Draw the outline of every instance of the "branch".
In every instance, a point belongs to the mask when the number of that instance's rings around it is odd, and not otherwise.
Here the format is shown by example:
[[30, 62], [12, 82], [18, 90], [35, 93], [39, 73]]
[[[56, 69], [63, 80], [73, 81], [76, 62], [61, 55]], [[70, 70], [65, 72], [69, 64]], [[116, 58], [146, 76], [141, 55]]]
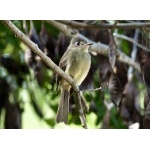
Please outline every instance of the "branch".
[[[79, 108], [79, 117], [81, 121], [82, 127], [86, 129], [88, 128], [86, 122], [85, 115], [83, 109], [80, 107], [82, 107], [81, 98], [82, 94], [83, 93], [80, 92], [76, 93], [77, 100], [77, 104]], [[85, 102], [85, 101], [84, 100], [84, 102]]]
[[[105, 23], [97, 24], [88, 24], [75, 21], [63, 20], [56, 20], [61, 23], [69, 26], [73, 28], [80, 29], [84, 29], [82, 28], [87, 29], [112, 29], [114, 28], [114, 24]], [[133, 29], [137, 28], [150, 27], [150, 23], [149, 23], [134, 22], [130, 23], [117, 23], [115, 26], [115, 28], [122, 29]]]
[[[135, 31], [134, 40], [135, 42], [133, 45], [132, 53], [131, 54], [131, 58], [134, 62], [135, 61], [138, 49], [137, 50], [137, 45], [135, 43], [136, 43], [138, 42], [139, 34], [139, 29], [136, 29]], [[130, 66], [128, 70], [128, 80], [132, 80], [133, 74], [133, 67]]]
[[[91, 47], [91, 52], [95, 53], [95, 52], [103, 55], [108, 56], [108, 50], [109, 46], [101, 43], [99, 42], [97, 43], [88, 39], [88, 38], [79, 33], [77, 33], [81, 36], [85, 38], [88, 42], [92, 42], [94, 44]], [[124, 63], [130, 66], [133, 66], [137, 71], [141, 72], [140, 69], [140, 68], [139, 64], [135, 62], [129, 57], [122, 52], [120, 51], [122, 50], [117, 50], [117, 58], [119, 61]], [[56, 28], [62, 32], [67, 36], [71, 38], [74, 36], [75, 36], [75, 34], [71, 34], [70, 31], [71, 30], [67, 30], [67, 26], [63, 24], [56, 21], [45, 21], [48, 23], [52, 25]], [[74, 31], [73, 29], [72, 31]]]
[[26, 45], [43, 60], [49, 67], [62, 77], [72, 86], [75, 91], [75, 92], [79, 92], [79, 90], [78, 85], [77, 87], [73, 79], [68, 75], [61, 69], [48, 57], [38, 48], [38, 45], [33, 42], [23, 33], [10, 21], [2, 21], [15, 35], [17, 37]]
[[141, 44], [138, 43], [137, 40], [135, 40], [131, 38], [124, 35], [119, 34], [115, 33], [112, 35], [115, 36], [115, 37], [123, 39], [128, 41], [134, 44], [143, 50], [148, 51], [150, 51], [149, 49]]
[[[60, 76], [66, 80], [72, 87], [75, 92], [78, 93], [80, 93], [79, 87], [76, 84], [73, 79], [60, 68], [48, 57], [38, 48], [38, 45], [33, 42], [23, 33], [10, 21], [3, 20], [2, 22], [15, 34], [15, 37], [17, 37], [26, 45], [35, 53], [40, 57], [43, 61], [44, 62], [54, 71]], [[84, 127], [87, 128], [86, 122], [84, 116], [82, 115], [83, 109], [82, 105], [81, 104], [81, 96], [78, 94], [76, 95], [78, 95], [79, 105], [79, 109], [81, 117], [84, 117], [79, 119], [81, 119], [81, 123], [83, 124], [84, 122]]]
[[61, 24], [60, 26], [60, 23], [57, 22], [52, 20], [47, 20], [46, 22], [50, 24], [56, 28], [60, 31], [62, 32], [67, 36], [71, 38], [75, 35], [73, 34], [75, 34], [79, 31], [75, 30], [77, 31], [73, 30], [65, 25]]

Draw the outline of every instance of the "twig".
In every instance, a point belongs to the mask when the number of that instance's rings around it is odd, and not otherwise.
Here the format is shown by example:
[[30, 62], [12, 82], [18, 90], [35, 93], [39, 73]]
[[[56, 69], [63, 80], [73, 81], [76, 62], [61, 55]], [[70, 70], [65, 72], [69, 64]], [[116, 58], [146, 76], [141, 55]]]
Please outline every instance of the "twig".
[[101, 90], [102, 87], [100, 87], [98, 88], [92, 89], [82, 90], [82, 92], [90, 91], [94, 92], [95, 91]]
[[115, 20], [114, 24], [112, 29], [115, 29], [118, 23], [118, 20]]
[[128, 41], [136, 45], [140, 48], [146, 51], [150, 51], [147, 47], [145, 47], [141, 44], [138, 43], [138, 42], [131, 38], [124, 35], [119, 34], [115, 33], [112, 35], [115, 36], [115, 37], [123, 39]]
[[83, 109], [81, 103], [81, 98], [79, 93], [80, 93], [79, 87], [77, 86], [73, 79], [60, 68], [48, 57], [38, 48], [37, 44], [34, 43], [23, 33], [10, 21], [3, 20], [2, 22], [14, 33], [16, 37], [17, 37], [26, 45], [35, 53], [47, 64], [50, 68], [63, 78], [70, 84], [75, 92], [78, 93], [77, 96], [79, 101], [80, 115], [84, 118], [80, 121], [82, 121], [83, 124], [84, 122], [84, 127], [87, 128], [85, 117], [83, 117]]
[[81, 101], [83, 108], [85, 111], [86, 112], [88, 113], [89, 111], [89, 107], [87, 105], [86, 100], [83, 95], [81, 91], [80, 90]]
[[90, 91], [94, 92], [102, 89], [101, 88], [100, 86], [99, 88], [91, 89], [84, 90], [80, 91], [81, 99], [81, 101], [83, 108], [85, 111], [86, 112], [88, 113], [89, 111], [89, 109], [86, 103], [86, 101], [82, 93], [87, 91], [90, 92]]
[[[85, 38], [88, 42], [92, 42], [93, 44], [90, 49], [92, 53], [93, 51], [95, 54], [95, 52], [103, 55], [108, 56], [108, 47], [109, 49], [108, 45], [103, 44], [98, 42], [98, 43], [95, 42], [90, 40], [86, 37], [79, 33], [77, 33], [81, 36]], [[129, 66], [133, 66], [134, 68], [140, 72], [141, 72], [140, 69], [140, 68], [139, 64], [133, 61], [126, 55], [119, 50], [117, 50], [117, 58], [119, 61], [129, 65]], [[45, 21], [48, 23], [52, 25], [62, 32], [67, 36], [71, 38], [74, 36], [76, 36], [74, 35], [76, 34], [72, 35], [69, 30], [67, 30], [67, 26], [63, 24], [56, 21]]]
[[[135, 61], [137, 53], [137, 46], [134, 42], [132, 52], [131, 54], [131, 58], [134, 62]], [[133, 74], [133, 68], [131, 65], [128, 70], [128, 80], [132, 80]], [[138, 43], [139, 31], [139, 29], [136, 29], [135, 32], [134, 36], [134, 40], [137, 44]]]
[[[107, 23], [95, 24], [88, 24], [75, 21], [65, 20], [56, 20], [59, 22], [67, 25], [73, 28], [80, 29], [84, 29], [82, 28], [87, 29], [112, 29], [114, 28], [114, 24]], [[122, 29], [132, 29], [137, 28], [150, 27], [150, 23], [149, 23], [134, 22], [130, 23], [117, 23], [115, 27], [115, 28]]]
[[86, 121], [83, 109], [81, 101], [81, 93], [79, 92], [76, 93], [78, 108], [79, 106], [79, 117], [81, 121], [82, 126], [83, 128], [88, 129], [86, 122]]

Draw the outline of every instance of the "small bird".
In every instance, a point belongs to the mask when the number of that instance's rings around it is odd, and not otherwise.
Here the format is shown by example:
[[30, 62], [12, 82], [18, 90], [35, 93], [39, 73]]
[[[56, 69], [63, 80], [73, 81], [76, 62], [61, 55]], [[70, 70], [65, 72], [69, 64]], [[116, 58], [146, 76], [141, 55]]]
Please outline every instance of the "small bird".
[[[89, 48], [92, 44], [93, 43], [88, 43], [85, 39], [78, 35], [77, 35], [71, 39], [70, 44], [67, 49], [67, 50], [62, 57], [59, 64], [59, 67], [63, 70], [74, 79], [77, 85], [80, 86], [83, 81], [87, 75], [89, 71], [91, 64], [91, 57], [88, 50], [89, 50]], [[66, 125], [68, 122], [69, 104], [70, 91], [71, 87], [69, 83], [67, 81], [62, 78], [60, 79], [61, 91], [61, 97], [60, 102], [57, 113], [56, 121], [57, 123], [64, 122]]]

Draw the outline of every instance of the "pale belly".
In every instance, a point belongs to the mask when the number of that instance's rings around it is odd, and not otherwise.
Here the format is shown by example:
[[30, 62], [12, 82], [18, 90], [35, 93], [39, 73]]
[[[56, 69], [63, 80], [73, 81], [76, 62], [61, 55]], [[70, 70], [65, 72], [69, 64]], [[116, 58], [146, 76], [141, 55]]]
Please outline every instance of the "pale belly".
[[89, 71], [91, 63], [91, 57], [89, 53], [82, 52], [78, 52], [78, 54], [76, 53], [77, 54], [73, 56], [72, 54], [72, 56], [70, 60], [71, 61], [68, 61], [66, 72], [67, 73], [71, 76], [73, 77], [77, 84], [79, 86], [83, 81], [87, 75]]

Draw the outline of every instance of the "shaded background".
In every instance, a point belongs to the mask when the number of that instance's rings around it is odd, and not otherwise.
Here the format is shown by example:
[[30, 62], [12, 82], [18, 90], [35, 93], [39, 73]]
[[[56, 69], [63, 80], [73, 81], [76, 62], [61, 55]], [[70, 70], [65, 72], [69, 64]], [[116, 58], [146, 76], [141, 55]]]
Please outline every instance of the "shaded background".
[[[14, 129], [23, 128], [82, 128], [78, 114], [78, 110], [75, 101], [74, 95], [72, 92], [70, 99], [70, 104], [69, 125], [67, 126], [63, 124], [56, 124], [55, 119], [60, 95], [60, 91], [56, 91], [55, 73], [45, 65], [37, 55], [36, 55], [14, 35], [0, 22], [0, 128], [10, 128]], [[84, 95], [87, 101], [90, 111], [86, 116], [88, 128], [101, 128], [106, 129], [113, 128], [115, 129], [130, 128], [132, 124], [137, 123], [139, 124], [139, 128], [143, 128], [143, 122], [145, 118], [145, 113], [148, 118], [145, 122], [145, 128], [150, 128], [149, 119], [149, 94], [145, 94], [146, 90], [149, 86], [149, 64], [147, 60], [149, 57], [149, 53], [137, 48], [138, 52], [136, 56], [136, 62], [140, 63], [144, 73], [140, 73], [135, 70], [133, 72], [133, 76], [132, 80], [128, 81], [128, 72], [129, 66], [116, 61], [115, 66], [116, 71], [113, 72], [108, 59], [109, 58], [99, 54], [92, 55], [92, 63], [90, 71], [87, 77], [79, 89], [85, 90]], [[61, 57], [67, 48], [69, 44], [70, 39], [62, 33], [52, 26], [42, 21], [12, 21], [15, 25], [29, 37], [33, 42], [37, 43], [40, 49], [58, 65]], [[109, 45], [112, 41], [110, 37], [110, 32], [107, 30], [94, 29], [90, 30], [83, 29], [78, 31], [90, 39], [96, 42], [100, 42]], [[133, 48], [133, 44], [123, 39], [115, 39], [116, 47], [122, 50], [122, 52], [131, 57], [131, 55]], [[149, 47], [148, 31], [144, 32], [140, 30], [137, 41], [147, 47]], [[118, 33], [133, 38], [136, 33], [136, 29], [113, 29], [112, 32]], [[95, 92], [86, 90], [88, 89], [98, 88], [102, 86], [102, 90], [94, 91]], [[116, 100], [121, 98], [122, 99], [119, 105], [119, 108], [116, 107]], [[143, 76], [145, 80], [146, 86], [144, 85]], [[144, 96], [145, 98], [145, 108], [144, 105]], [[88, 21], [79, 21], [87, 23]], [[129, 22], [127, 21], [118, 21], [121, 22]]]

